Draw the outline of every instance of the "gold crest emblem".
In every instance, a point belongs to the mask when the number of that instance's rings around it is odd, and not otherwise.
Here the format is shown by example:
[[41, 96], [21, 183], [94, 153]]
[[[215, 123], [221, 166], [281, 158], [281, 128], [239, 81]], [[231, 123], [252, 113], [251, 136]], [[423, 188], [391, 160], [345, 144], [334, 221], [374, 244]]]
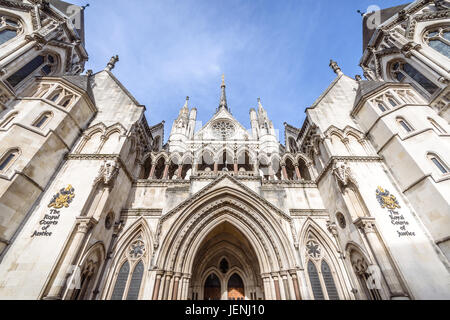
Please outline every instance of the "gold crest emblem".
[[382, 208], [386, 208], [392, 210], [397, 209], [395, 208], [400, 208], [400, 206], [395, 196], [391, 194], [388, 190], [384, 190], [383, 188], [379, 186], [376, 191], [376, 197]]
[[59, 209], [65, 207], [67, 208], [72, 201], [72, 200], [75, 196], [74, 192], [74, 188], [70, 185], [69, 184], [66, 188], [62, 188], [58, 193], [54, 195], [48, 207], [51, 208]]

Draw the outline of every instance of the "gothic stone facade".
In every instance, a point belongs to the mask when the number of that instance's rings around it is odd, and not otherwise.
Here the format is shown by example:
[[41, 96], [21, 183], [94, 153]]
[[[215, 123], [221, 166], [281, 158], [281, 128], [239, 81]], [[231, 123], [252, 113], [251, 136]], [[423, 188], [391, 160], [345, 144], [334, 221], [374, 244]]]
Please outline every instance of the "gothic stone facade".
[[119, 58], [113, 56], [103, 71], [81, 73], [88, 57], [84, 45], [82, 19], [84, 10], [58, 0], [0, 0], [0, 299], [410, 299], [450, 299], [450, 211], [450, 128], [449, 123], [450, 11], [446, 1], [419, 1], [364, 16], [364, 23], [378, 16], [378, 28], [364, 30], [364, 53], [360, 63], [366, 79], [344, 75], [335, 61], [329, 63], [337, 77], [306, 112], [306, 118], [300, 129], [285, 123], [285, 143], [278, 142], [274, 126], [260, 100], [250, 112], [249, 131], [234, 118], [227, 105], [225, 83], [222, 79], [220, 102], [212, 118], [201, 129], [196, 128], [197, 110], [184, 103], [164, 145], [164, 122], [150, 127], [144, 115], [145, 110], [111, 72]]

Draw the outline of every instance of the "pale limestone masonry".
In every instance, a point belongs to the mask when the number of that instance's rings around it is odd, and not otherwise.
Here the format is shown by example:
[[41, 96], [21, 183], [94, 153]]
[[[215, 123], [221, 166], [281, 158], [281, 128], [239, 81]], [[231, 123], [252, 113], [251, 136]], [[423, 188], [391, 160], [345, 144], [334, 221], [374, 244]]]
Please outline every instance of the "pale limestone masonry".
[[278, 142], [275, 128], [260, 98], [249, 112], [249, 127], [237, 122], [227, 104], [225, 78], [221, 81], [219, 103], [212, 118], [198, 129], [197, 112], [186, 99], [166, 138], [164, 134], [164, 121], [151, 127], [144, 116], [145, 110], [112, 72], [120, 57], [114, 55], [102, 71], [82, 73], [87, 57], [84, 40], [83, 9], [61, 1], [0, 0], [0, 78], [0, 299], [248, 299], [350, 299], [450, 299], [449, 259], [450, 255], [450, 128], [449, 124], [450, 10], [444, 1], [422, 1], [365, 15], [363, 23], [380, 14], [377, 29], [364, 28], [364, 52], [360, 63], [366, 80], [346, 76], [335, 61], [329, 63], [337, 78], [306, 111], [306, 118], [300, 129], [285, 122], [285, 143]]

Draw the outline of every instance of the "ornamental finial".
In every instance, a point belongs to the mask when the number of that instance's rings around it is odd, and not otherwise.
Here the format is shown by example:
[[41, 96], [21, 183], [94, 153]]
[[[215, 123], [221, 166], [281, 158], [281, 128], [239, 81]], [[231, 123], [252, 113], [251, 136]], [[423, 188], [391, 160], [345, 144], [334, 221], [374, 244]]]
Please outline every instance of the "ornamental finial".
[[119, 56], [117, 55], [116, 55], [112, 57], [111, 58], [106, 67], [105, 70], [110, 71], [113, 69], [114, 69], [116, 62], [120, 61], [119, 60]]
[[333, 61], [331, 58], [330, 63], [329, 65], [335, 73], [339, 76], [343, 74], [343, 72], [342, 72], [340, 67], [338, 65], [336, 61]]

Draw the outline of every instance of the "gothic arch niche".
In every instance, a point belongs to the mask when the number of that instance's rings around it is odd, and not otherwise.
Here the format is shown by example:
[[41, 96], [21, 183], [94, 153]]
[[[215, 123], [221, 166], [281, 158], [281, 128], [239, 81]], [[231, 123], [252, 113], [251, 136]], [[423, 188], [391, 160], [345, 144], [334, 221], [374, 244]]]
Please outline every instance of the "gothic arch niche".
[[366, 205], [359, 191], [358, 185], [354, 177], [350, 168], [346, 162], [337, 162], [334, 166], [333, 173], [336, 179], [337, 183], [342, 195], [343, 199], [350, 214], [352, 222], [361, 217], [366, 217], [370, 216]]
[[296, 179], [295, 167], [292, 160], [289, 158], [287, 158], [285, 162], [286, 177], [284, 177], [288, 179], [286, 180], [292, 180]]
[[[255, 296], [263, 297], [263, 290], [258, 259], [254, 250], [248, 239], [244, 236], [242, 232], [228, 221], [224, 221], [212, 229], [203, 240], [201, 245], [194, 258], [191, 295], [189, 296], [194, 300], [196, 296], [201, 300], [217, 300], [217, 297], [222, 300], [238, 300], [251, 299]], [[205, 283], [204, 277], [214, 273], [220, 285], [208, 289], [206, 285], [200, 286]], [[232, 287], [229, 286], [230, 278], [236, 273], [242, 282], [238, 287], [232, 280]], [[250, 294], [245, 295], [245, 288], [246, 286]], [[226, 261], [228, 265], [224, 268], [223, 261]]]
[[234, 170], [234, 157], [232, 151], [231, 151], [227, 149], [224, 149], [219, 152], [217, 156], [218, 164], [218, 171], [226, 171], [233, 172]]
[[214, 170], [213, 163], [214, 165], [214, 155], [211, 151], [207, 150], [204, 150], [201, 154], [198, 160], [198, 171], [211, 172]]
[[178, 175], [179, 174], [178, 170], [179, 166], [181, 163], [180, 157], [179, 156], [175, 156], [171, 158], [168, 169], [168, 176], [167, 174], [168, 179], [175, 180], [179, 178]]
[[149, 258], [151, 255], [152, 244], [150, 231], [144, 219], [142, 217], [132, 226], [126, 231], [113, 248], [114, 256], [113, 264], [111, 267], [111, 272], [107, 279], [107, 283], [103, 295], [104, 299], [115, 300], [138, 300], [142, 295], [149, 265]]
[[111, 154], [118, 153], [117, 150], [120, 144], [120, 133], [118, 130], [114, 130], [114, 131], [110, 133], [106, 136], [106, 140], [102, 147], [101, 148], [100, 152], [103, 154]]
[[309, 181], [312, 180], [310, 172], [306, 164], [305, 160], [300, 158], [298, 161], [298, 165], [299, 171], [301, 178], [301, 179]]
[[193, 162], [191, 157], [189, 156], [190, 157], [185, 157], [182, 161], [182, 165], [181, 174], [180, 178], [185, 180], [189, 180], [192, 173]]
[[[373, 275], [373, 271], [371, 271], [371, 263], [369, 259], [356, 245], [349, 243], [346, 249], [352, 269], [358, 281], [359, 289], [359, 294], [361, 299], [374, 300], [382, 300], [382, 296], [381, 287], [377, 288], [381, 283], [381, 279], [375, 277], [379, 275]], [[374, 281], [379, 281], [380, 283], [374, 283]]]
[[254, 168], [250, 154], [247, 150], [240, 152], [237, 157], [237, 161], [238, 169], [239, 172], [253, 172]]
[[155, 161], [156, 165], [155, 164], [155, 168], [152, 179], [163, 179], [164, 175], [166, 160], [162, 155], [158, 160]]
[[105, 251], [104, 247], [102, 243], [99, 243], [92, 246], [86, 253], [81, 261], [79, 265], [79, 269], [75, 269], [75, 275], [80, 278], [74, 282], [74, 289], [66, 296], [70, 296], [70, 300], [91, 300], [95, 286], [98, 280], [100, 270], [105, 259]]
[[260, 175], [263, 179], [264, 180], [269, 180], [270, 178], [269, 160], [265, 157], [263, 156], [262, 158], [261, 156], [258, 162], [259, 172], [259, 177]]
[[139, 177], [141, 179], [149, 179], [150, 177], [151, 170], [153, 161], [152, 162], [152, 158], [150, 155], [145, 159], [143, 167], [141, 170], [141, 173]]
[[347, 148], [343, 142], [343, 138], [335, 133], [332, 133], [331, 136], [331, 140], [334, 151], [334, 155], [349, 155], [348, 149]]
[[85, 154], [93, 154], [97, 153], [101, 145], [101, 138], [103, 134], [104, 133], [100, 130], [96, 130], [96, 131], [89, 134], [88, 139], [85, 140], [80, 153]]
[[369, 216], [367, 208], [364, 201], [359, 192], [357, 185], [353, 182], [349, 182], [346, 186], [342, 188], [342, 192], [345, 203], [349, 211], [353, 221], [361, 217], [365, 217]]

